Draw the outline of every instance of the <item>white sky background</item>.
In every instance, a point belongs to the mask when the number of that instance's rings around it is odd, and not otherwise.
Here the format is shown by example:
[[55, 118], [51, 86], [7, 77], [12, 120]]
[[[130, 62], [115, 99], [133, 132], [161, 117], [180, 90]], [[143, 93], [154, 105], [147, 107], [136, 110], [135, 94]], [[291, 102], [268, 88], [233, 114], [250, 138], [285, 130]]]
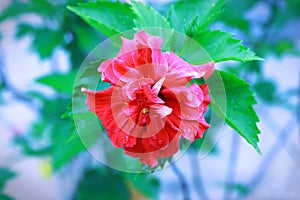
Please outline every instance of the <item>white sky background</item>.
[[[16, 132], [26, 133], [31, 123], [37, 119], [36, 113], [26, 105], [13, 99], [11, 95], [5, 93], [6, 104], [0, 106], [0, 166], [5, 166], [10, 167], [17, 171], [18, 177], [9, 183], [6, 188], [7, 192], [18, 200], [59, 200], [66, 199], [67, 195], [65, 189], [72, 189], [72, 185], [60, 176], [61, 174], [48, 178], [43, 175], [43, 170], [47, 164], [47, 159], [43, 159], [29, 158], [22, 155], [18, 148], [12, 145], [11, 140]], [[51, 72], [51, 60], [42, 61], [34, 54], [29, 50], [30, 38], [20, 41], [16, 41], [13, 37], [15, 29], [15, 23], [12, 21], [8, 21], [0, 25], [0, 31], [4, 38], [0, 42], [0, 53], [9, 79], [12, 84], [21, 91], [25, 91], [32, 87], [41, 90], [47, 89], [34, 83], [34, 79], [40, 76]], [[299, 134], [296, 119], [295, 122], [289, 133], [290, 137], [287, 145], [277, 156], [270, 169], [265, 175], [265, 179], [251, 197], [251, 199], [268, 199], [272, 197], [279, 199], [300, 199], [300, 157]], [[291, 114], [285, 110], [278, 107], [274, 108], [258, 105], [256, 108], [261, 119], [259, 126], [262, 131], [260, 138], [260, 146], [264, 155], [260, 156], [254, 151], [252, 147], [243, 140], [241, 140], [241, 151], [239, 155], [236, 179], [242, 182], [247, 182], [251, 177], [276, 139], [277, 130], [274, 130], [275, 126], [284, 127], [291, 118]], [[225, 129], [218, 143], [220, 148], [220, 152], [218, 156], [212, 156], [200, 161], [202, 168], [203, 179], [210, 195], [214, 199], [222, 198], [223, 190], [218, 187], [219, 182], [225, 179], [228, 164], [232, 132], [230, 129]], [[267, 78], [271, 78], [277, 81], [280, 90], [297, 87], [299, 80], [300, 59], [295, 57], [287, 57], [281, 60], [272, 57], [266, 58], [264, 70]], [[168, 168], [163, 171], [156, 174], [162, 179], [162, 190], [161, 199], [178, 199], [181, 194], [177, 180], [171, 170]], [[185, 154], [177, 163], [179, 167], [186, 175], [190, 184], [193, 176], [190, 165], [189, 156]], [[65, 73], [68, 69], [67, 57], [60, 50], [56, 53], [60, 71]], [[276, 126], [269, 125], [268, 112], [275, 120]], [[193, 199], [198, 197], [194, 188], [192, 194]], [[0, 9], [5, 6], [5, 1], [1, 0], [0, 5]], [[299, 37], [300, 32], [290, 27]], [[75, 171], [71, 176], [76, 177]], [[51, 93], [51, 89], [46, 91]]]

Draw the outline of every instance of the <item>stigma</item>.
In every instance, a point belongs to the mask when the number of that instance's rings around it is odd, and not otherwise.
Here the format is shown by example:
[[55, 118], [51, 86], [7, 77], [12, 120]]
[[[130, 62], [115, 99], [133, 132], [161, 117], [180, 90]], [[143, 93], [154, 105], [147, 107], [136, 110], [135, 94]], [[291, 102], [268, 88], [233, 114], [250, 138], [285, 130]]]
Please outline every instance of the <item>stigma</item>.
[[149, 112], [149, 109], [147, 108], [143, 108], [142, 111], [143, 114], [145, 114]]

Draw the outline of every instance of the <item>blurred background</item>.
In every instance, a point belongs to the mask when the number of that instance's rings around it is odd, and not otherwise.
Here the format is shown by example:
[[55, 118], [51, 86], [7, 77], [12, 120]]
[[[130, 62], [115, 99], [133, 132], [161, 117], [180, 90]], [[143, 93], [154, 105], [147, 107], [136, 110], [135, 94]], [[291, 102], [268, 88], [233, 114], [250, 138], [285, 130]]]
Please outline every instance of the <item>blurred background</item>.
[[[198, 155], [200, 141], [194, 145], [177, 161], [175, 166], [151, 174], [135, 175], [117, 172], [98, 163], [88, 154], [78, 138], [69, 112], [73, 83], [77, 71], [87, 54], [106, 37], [89, 26], [78, 17], [66, 9], [66, 5], [75, 4], [78, 0], [1, 0], [0, 5], [0, 200], [12, 199], [23, 200], [53, 200], [76, 199], [80, 200], [117, 199], [182, 199], [186, 197], [193, 199], [300, 199], [300, 110], [299, 106], [300, 86], [300, 7], [300, 0], [228, 0], [225, 11], [213, 25], [212, 29], [221, 29], [232, 33], [265, 60], [261, 62], [250, 62], [246, 63], [228, 62], [217, 64], [217, 68], [231, 72], [250, 82], [258, 101], [255, 108], [260, 118], [259, 127], [261, 131], [259, 145], [262, 151], [261, 156], [235, 132], [226, 126], [215, 148], [206, 158], [199, 160]], [[154, 1], [146, 1], [165, 15], [171, 1]]]

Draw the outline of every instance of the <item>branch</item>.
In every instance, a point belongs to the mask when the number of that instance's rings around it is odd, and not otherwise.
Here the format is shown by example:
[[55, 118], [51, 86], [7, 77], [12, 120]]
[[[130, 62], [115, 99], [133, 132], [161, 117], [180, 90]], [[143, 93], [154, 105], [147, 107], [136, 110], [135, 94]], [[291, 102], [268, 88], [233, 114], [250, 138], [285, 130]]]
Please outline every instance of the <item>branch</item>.
[[237, 166], [237, 162], [240, 144], [240, 138], [238, 134], [234, 131], [233, 130], [232, 139], [231, 150], [229, 163], [228, 164], [227, 175], [225, 184], [224, 194], [224, 198], [222, 199], [226, 200], [230, 199], [232, 195], [232, 187], [234, 183], [235, 179], [235, 174]]
[[194, 175], [193, 174], [193, 179], [194, 185], [198, 194], [199, 198], [203, 200], [209, 200], [210, 198], [208, 196], [206, 189], [202, 180], [201, 167], [200, 167], [198, 155], [194, 156], [194, 154], [192, 153], [190, 153], [191, 169]]
[[2, 61], [0, 59], [0, 83], [2, 87], [6, 89], [16, 98], [24, 102], [30, 106], [28, 107], [35, 108], [35, 106], [33, 104], [32, 100], [25, 95], [16, 88], [11, 84], [10, 83], [7, 78], [4, 72], [4, 65]]
[[[299, 141], [298, 140], [300, 146], [300, 98], [298, 98], [298, 106], [296, 114], [298, 116], [296, 116], [297, 118], [298, 130], [299, 136], [298, 134], [299, 139], [298, 137]], [[298, 86], [298, 97], [300, 97], [300, 71], [299, 69]]]
[[180, 186], [182, 190], [183, 196], [183, 200], [191, 200], [189, 193], [188, 183], [187, 182], [183, 174], [177, 167], [174, 162], [171, 166], [172, 169], [174, 173], [177, 177], [180, 184]]
[[266, 155], [264, 159], [261, 163], [252, 179], [251, 179], [247, 185], [248, 189], [248, 190], [247, 194], [240, 194], [237, 199], [240, 199], [247, 196], [257, 188], [257, 187], [263, 179], [266, 173], [277, 156], [286, 144], [288, 140], [290, 131], [293, 124], [294, 124], [293, 117], [291, 117], [288, 124], [283, 128], [281, 132], [278, 136], [277, 139], [271, 148], [271, 149]]
[[273, 26], [277, 17], [279, 9], [279, 0], [275, 1], [271, 0], [260, 0], [267, 3], [268, 3], [271, 8], [271, 14], [269, 18], [266, 22], [262, 24], [261, 31], [262, 29], [262, 35], [258, 38], [260, 38], [254, 45], [254, 49], [260, 49], [263, 45], [264, 44], [270, 39], [272, 26]]

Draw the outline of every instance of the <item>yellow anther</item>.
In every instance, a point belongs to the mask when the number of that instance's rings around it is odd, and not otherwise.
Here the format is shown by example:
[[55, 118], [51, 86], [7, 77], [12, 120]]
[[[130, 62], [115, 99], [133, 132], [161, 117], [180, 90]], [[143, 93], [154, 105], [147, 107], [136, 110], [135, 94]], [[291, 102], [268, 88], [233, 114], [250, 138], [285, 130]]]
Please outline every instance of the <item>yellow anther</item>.
[[148, 108], [143, 108], [142, 110], [142, 114], [143, 112], [144, 114], [150, 111], [149, 110]]

